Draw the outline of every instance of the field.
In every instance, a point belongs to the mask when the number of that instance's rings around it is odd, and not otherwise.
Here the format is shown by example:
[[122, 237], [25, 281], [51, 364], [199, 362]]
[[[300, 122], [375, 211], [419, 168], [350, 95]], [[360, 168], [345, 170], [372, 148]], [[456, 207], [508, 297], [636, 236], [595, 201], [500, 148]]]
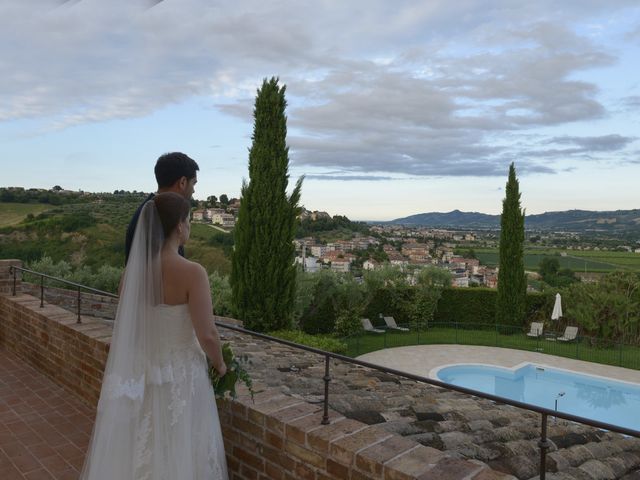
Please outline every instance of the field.
[[49, 205], [39, 204], [7, 203], [0, 202], [0, 228], [15, 225], [19, 223], [26, 218], [28, 214], [37, 215], [51, 208]]
[[[558, 259], [561, 268], [567, 268], [579, 272], [609, 272], [617, 270], [625, 270], [640, 271], [640, 254], [631, 252], [585, 251], [578, 251], [574, 250], [564, 251], [556, 250], [526, 249], [524, 261], [526, 270], [537, 270], [540, 262], [545, 256], [553, 256]], [[498, 249], [479, 249], [474, 252], [483, 265], [497, 266], [498, 262]], [[561, 252], [566, 253], [566, 256], [560, 256]]]

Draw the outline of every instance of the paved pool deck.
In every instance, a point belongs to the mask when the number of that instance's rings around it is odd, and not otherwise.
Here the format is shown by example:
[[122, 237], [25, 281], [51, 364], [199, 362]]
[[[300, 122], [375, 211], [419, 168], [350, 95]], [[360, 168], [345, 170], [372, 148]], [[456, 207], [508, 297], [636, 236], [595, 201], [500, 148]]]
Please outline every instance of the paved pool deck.
[[356, 358], [364, 361], [418, 375], [429, 377], [433, 369], [449, 364], [472, 363], [485, 364], [512, 368], [523, 362], [528, 362], [555, 368], [570, 370], [577, 372], [611, 378], [628, 382], [640, 383], [640, 371], [561, 357], [535, 352], [502, 348], [479, 346], [445, 345], [420, 345], [385, 349], [362, 355]]

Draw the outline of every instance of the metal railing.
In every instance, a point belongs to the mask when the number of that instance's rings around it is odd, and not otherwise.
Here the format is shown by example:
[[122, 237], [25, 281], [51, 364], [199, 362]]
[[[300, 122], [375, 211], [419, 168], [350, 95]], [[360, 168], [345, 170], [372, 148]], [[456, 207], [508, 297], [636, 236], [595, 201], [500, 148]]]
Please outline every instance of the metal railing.
[[63, 279], [13, 265], [9, 267], [9, 274], [12, 275], [13, 282], [12, 291], [12, 295], [16, 297], [17, 275], [17, 271], [19, 271], [41, 277], [40, 278], [40, 308], [44, 308], [44, 302], [45, 278], [65, 284], [74, 287], [74, 290], [77, 290], [77, 322], [78, 324], [82, 323], [81, 318], [81, 294], [83, 290], [100, 295], [118, 299], [118, 295], [96, 289]]
[[547, 331], [536, 337], [526, 336], [528, 330], [518, 326], [508, 325], [448, 322], [429, 322], [428, 326], [412, 327], [407, 333], [381, 326], [375, 328], [385, 328], [384, 333], [377, 334], [360, 332], [341, 339], [347, 346], [348, 353], [353, 356], [357, 356], [381, 349], [415, 345], [446, 344], [489, 346], [539, 352], [557, 356], [607, 365], [611, 365], [640, 370], [640, 345], [610, 340], [584, 335], [579, 335], [568, 341], [558, 340], [562, 333]]
[[328, 412], [329, 404], [330, 360], [333, 359], [360, 366], [449, 390], [455, 391], [534, 412], [541, 414], [541, 432], [538, 444], [540, 451], [540, 480], [546, 480], [546, 458], [547, 452], [551, 445], [547, 437], [547, 425], [549, 416], [579, 423], [593, 427], [640, 438], [640, 431], [578, 416], [506, 398], [443, 382], [433, 379], [374, 364], [343, 355], [314, 348], [231, 325], [220, 322], [215, 323], [220, 327], [269, 341], [275, 342], [322, 356], [325, 360], [324, 389], [324, 411], [321, 424], [329, 424]]
[[[374, 364], [343, 355], [303, 345], [221, 322], [216, 322], [217, 326], [268, 341], [286, 345], [290, 347], [319, 355], [324, 357], [324, 379], [323, 416], [320, 422], [324, 425], [329, 424], [329, 400], [331, 375], [331, 359], [367, 368], [445, 389], [462, 393], [537, 413], [541, 415], [540, 437], [538, 444], [540, 451], [539, 479], [546, 480], [546, 456], [551, 444], [547, 437], [548, 416], [550, 416], [621, 434], [640, 438], [640, 431], [578, 416], [506, 398], [447, 383], [433, 379]], [[119, 296], [82, 285], [20, 267], [10, 266], [10, 272], [13, 276], [13, 295], [16, 295], [16, 270], [41, 276], [41, 308], [44, 300], [44, 278], [63, 282], [76, 288], [78, 292], [78, 323], [80, 323], [80, 290], [85, 290], [114, 298]]]

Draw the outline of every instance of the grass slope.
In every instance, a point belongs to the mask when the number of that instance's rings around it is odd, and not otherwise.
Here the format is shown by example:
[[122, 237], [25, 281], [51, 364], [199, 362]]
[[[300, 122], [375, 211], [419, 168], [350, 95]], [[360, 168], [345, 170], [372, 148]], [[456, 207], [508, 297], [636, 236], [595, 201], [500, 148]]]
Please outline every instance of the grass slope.
[[11, 203], [0, 202], [0, 228], [15, 225], [21, 222], [30, 214], [35, 216], [51, 208], [49, 205], [39, 204]]

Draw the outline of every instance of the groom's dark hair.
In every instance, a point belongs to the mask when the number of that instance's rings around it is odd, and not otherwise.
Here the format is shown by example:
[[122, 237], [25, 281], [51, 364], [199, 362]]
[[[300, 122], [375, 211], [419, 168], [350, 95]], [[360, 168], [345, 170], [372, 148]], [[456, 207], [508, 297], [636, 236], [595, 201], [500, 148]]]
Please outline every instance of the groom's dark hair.
[[158, 188], [168, 188], [175, 184], [180, 178], [185, 177], [189, 180], [195, 177], [199, 167], [195, 161], [185, 154], [180, 152], [170, 152], [159, 157], [156, 163], [154, 171], [158, 186]]

